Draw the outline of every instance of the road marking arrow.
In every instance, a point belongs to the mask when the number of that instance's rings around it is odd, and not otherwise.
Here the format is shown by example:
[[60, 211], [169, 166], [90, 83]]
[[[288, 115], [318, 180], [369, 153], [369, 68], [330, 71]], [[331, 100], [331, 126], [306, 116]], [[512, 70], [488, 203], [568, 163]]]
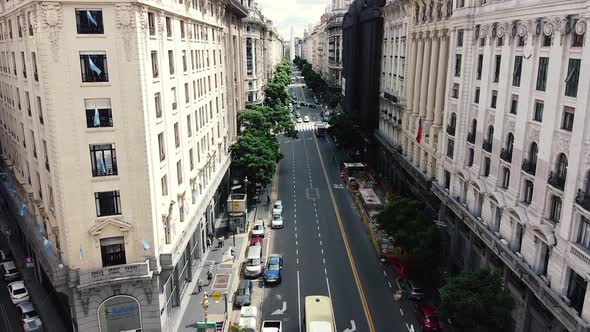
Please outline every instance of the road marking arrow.
[[351, 326], [351, 328], [348, 328], [343, 331], [344, 332], [352, 332], [356, 331], [356, 326], [354, 320], [350, 320]]
[[271, 313], [273, 314], [270, 315], [280, 315], [284, 314], [285, 310], [286, 312], [287, 306], [286, 301], [283, 301], [283, 304], [282, 309], [278, 309]]
[[407, 322], [406, 325], [406, 326], [409, 332], [413, 332], [415, 331], [413, 326], [411, 323], [409, 326]]

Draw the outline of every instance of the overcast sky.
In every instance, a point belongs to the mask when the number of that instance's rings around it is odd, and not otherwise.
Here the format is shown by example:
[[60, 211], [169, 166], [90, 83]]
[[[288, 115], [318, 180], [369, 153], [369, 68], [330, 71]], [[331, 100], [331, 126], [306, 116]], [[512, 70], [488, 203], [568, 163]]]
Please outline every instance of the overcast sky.
[[331, 2], [330, 0], [256, 0], [258, 3], [263, 15], [269, 19], [272, 20], [278, 31], [285, 40], [290, 40], [290, 26], [293, 25], [294, 33], [294, 37], [302, 37], [304, 29], [310, 23], [317, 24], [320, 20], [320, 16], [324, 13], [325, 9]]

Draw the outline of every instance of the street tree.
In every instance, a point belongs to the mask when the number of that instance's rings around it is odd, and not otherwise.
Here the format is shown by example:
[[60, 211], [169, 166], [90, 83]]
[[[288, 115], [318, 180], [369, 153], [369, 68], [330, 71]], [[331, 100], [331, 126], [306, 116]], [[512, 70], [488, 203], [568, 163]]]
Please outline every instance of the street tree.
[[275, 171], [276, 165], [283, 156], [279, 151], [279, 144], [277, 138], [269, 133], [259, 129], [253, 128], [247, 128], [233, 145], [231, 149], [233, 162], [235, 167], [254, 184], [265, 186], [271, 182]]
[[331, 117], [328, 122], [329, 122], [330, 126], [328, 130], [330, 134], [336, 138], [342, 147], [346, 148], [359, 149], [363, 144], [363, 139], [356, 128], [358, 122], [357, 118], [349, 113], [343, 112]]
[[475, 272], [466, 271], [456, 276], [449, 278], [448, 284], [440, 290], [441, 302], [438, 312], [443, 318], [451, 320], [452, 331], [463, 332], [473, 331], [490, 332], [497, 332], [512, 331], [512, 318], [511, 313], [514, 306], [514, 302], [509, 292], [505, 289], [500, 275], [485, 269]]
[[265, 105], [273, 107], [279, 103], [279, 102], [283, 105], [288, 104], [291, 98], [289, 93], [286, 87], [286, 85], [281, 82], [274, 81], [267, 84], [264, 89], [265, 95]]

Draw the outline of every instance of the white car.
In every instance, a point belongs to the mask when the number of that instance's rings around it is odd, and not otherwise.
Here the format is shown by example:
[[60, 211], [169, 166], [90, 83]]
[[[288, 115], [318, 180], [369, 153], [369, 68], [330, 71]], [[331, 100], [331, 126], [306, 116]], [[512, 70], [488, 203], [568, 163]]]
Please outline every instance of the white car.
[[276, 200], [273, 207], [273, 213], [277, 213], [274, 211], [278, 211], [279, 214], [282, 214], [283, 209], [283, 205], [281, 200]]
[[23, 281], [16, 281], [9, 284], [8, 284], [7, 288], [10, 295], [11, 300], [14, 305], [18, 304], [31, 301], [30, 300], [29, 294], [28, 292]]
[[277, 213], [276, 209], [273, 213], [271, 223], [271, 228], [275, 229], [276, 228], [282, 228], [283, 226], [283, 218], [281, 213]]
[[264, 237], [264, 231], [265, 233], [264, 225], [264, 221], [260, 219], [259, 219], [254, 222], [254, 223], [251, 234], [254, 237]]
[[305, 116], [304, 117], [303, 121], [305, 122], [309, 122], [310, 120], [308, 116], [307, 115]]
[[34, 317], [36, 318], [31, 318], [23, 320], [23, 331], [26, 332], [43, 332], [43, 327], [41, 319], [38, 317]]
[[303, 121], [301, 117], [298, 117], [296, 120], [297, 123], [302, 123]]

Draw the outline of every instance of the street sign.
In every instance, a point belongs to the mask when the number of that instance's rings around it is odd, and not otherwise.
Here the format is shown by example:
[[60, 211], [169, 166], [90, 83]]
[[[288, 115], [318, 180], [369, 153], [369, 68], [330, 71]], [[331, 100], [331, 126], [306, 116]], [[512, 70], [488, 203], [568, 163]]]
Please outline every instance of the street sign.
[[240, 202], [233, 202], [233, 210], [239, 210], [240, 208]]
[[215, 301], [219, 301], [221, 297], [221, 294], [217, 291], [213, 291], [210, 296], [211, 299]]
[[[197, 322], [197, 328], [205, 328], [205, 323], [204, 321], [201, 321]], [[207, 328], [215, 328], [216, 326], [216, 322], [207, 322]]]

